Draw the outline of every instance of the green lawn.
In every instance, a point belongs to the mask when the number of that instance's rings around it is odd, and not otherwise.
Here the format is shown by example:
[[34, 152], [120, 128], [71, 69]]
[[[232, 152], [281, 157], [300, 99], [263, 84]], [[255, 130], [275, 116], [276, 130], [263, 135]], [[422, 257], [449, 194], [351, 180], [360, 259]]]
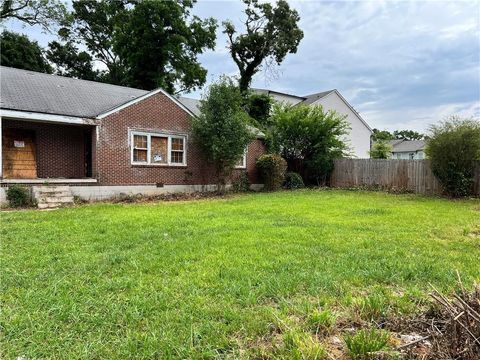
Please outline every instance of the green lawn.
[[[453, 201], [416, 196], [354, 191], [305, 190], [290, 192], [250, 194], [211, 200], [130, 204], [96, 204], [51, 211], [1, 212], [1, 333], [0, 358], [11, 359], [24, 355], [28, 358], [104, 359], [113, 358], [207, 358], [287, 357], [288, 350], [303, 342], [291, 341], [292, 333], [313, 334], [310, 320], [326, 309], [344, 322], [363, 314], [359, 303], [373, 294], [381, 299], [381, 311], [399, 314], [410, 313], [426, 299], [430, 283], [447, 292], [455, 286], [457, 268], [465, 285], [480, 280], [480, 200]], [[312, 339], [320, 349], [323, 345], [321, 336]]]

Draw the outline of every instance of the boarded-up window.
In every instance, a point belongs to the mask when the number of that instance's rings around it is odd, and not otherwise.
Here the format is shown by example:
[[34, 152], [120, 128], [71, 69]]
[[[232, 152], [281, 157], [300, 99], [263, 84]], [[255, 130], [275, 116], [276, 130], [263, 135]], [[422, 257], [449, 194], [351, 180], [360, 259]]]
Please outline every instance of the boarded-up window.
[[131, 153], [132, 164], [161, 165], [184, 166], [186, 165], [186, 136], [141, 132], [132, 132], [131, 145], [132, 143]]
[[171, 161], [172, 163], [183, 164], [184, 154], [184, 138], [172, 138], [171, 141]]
[[153, 164], [168, 164], [168, 137], [161, 137], [151, 136], [151, 158], [150, 162]]
[[145, 135], [134, 135], [133, 140], [133, 161], [136, 162], [147, 162], [148, 152], [148, 137]]

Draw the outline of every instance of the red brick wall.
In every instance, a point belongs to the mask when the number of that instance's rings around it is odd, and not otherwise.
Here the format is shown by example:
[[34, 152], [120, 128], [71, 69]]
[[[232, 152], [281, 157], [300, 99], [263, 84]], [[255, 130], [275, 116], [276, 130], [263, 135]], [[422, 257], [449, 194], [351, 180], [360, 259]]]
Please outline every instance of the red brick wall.
[[[159, 183], [180, 185], [185, 184], [211, 184], [215, 183], [214, 171], [207, 165], [200, 152], [191, 139], [191, 124], [190, 115], [166, 96], [160, 93], [108, 116], [101, 120], [98, 129], [98, 140], [96, 146], [96, 174], [100, 185], [154, 184]], [[129, 130], [136, 130], [183, 134], [187, 134], [187, 167], [135, 165], [131, 165], [131, 155], [129, 143]], [[255, 140], [249, 147], [247, 153], [247, 169], [251, 183], [258, 183], [255, 162], [256, 158], [264, 152], [264, 144], [259, 140]]]
[[42, 178], [52, 178], [56, 177], [71, 178], [81, 178], [85, 177], [84, 141], [84, 132], [87, 128], [79, 126], [54, 124], [40, 123], [3, 119], [2, 124], [3, 128], [12, 128], [33, 130], [35, 134], [37, 173], [37, 177]]

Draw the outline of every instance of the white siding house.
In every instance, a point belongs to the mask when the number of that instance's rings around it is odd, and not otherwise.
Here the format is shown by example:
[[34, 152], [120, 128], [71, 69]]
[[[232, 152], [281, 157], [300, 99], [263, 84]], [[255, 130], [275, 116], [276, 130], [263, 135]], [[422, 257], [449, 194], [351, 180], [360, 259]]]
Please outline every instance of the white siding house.
[[256, 92], [269, 94], [275, 101], [286, 103], [290, 105], [296, 105], [302, 103], [313, 106], [320, 105], [326, 110], [335, 110], [340, 114], [345, 115], [351, 129], [345, 140], [350, 146], [352, 157], [359, 158], [369, 158], [370, 142], [372, 131], [370, 127], [360, 115], [346, 100], [336, 89], [322, 92], [305, 96], [299, 96], [282, 93], [270, 90], [260, 89], [255, 89]]

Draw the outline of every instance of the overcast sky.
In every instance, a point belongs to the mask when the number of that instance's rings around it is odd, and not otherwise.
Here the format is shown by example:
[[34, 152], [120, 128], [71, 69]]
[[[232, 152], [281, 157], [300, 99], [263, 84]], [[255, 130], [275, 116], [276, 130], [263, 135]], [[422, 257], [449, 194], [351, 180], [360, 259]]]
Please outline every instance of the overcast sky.
[[[453, 114], [480, 117], [480, 1], [457, 1], [453, 2], [437, 1], [288, 1], [301, 15], [300, 26], [305, 35], [296, 54], [289, 54], [274, 76], [260, 72], [254, 77], [253, 86], [299, 95], [303, 95], [335, 88], [339, 90], [372, 127], [392, 130], [405, 128], [423, 131], [431, 124]], [[202, 54], [199, 58], [204, 67], [208, 69], [208, 83], [222, 74], [237, 75], [237, 70], [226, 48], [226, 37], [218, 29], [216, 50]], [[239, 25], [243, 17], [243, 4], [239, 1], [219, 1], [199, 0], [192, 12], [202, 17], [212, 16], [220, 22], [228, 19]], [[9, 27], [27, 34], [45, 47], [49, 37], [36, 28], [24, 28], [11, 22]], [[201, 92], [194, 92], [193, 96], [198, 97]]]

